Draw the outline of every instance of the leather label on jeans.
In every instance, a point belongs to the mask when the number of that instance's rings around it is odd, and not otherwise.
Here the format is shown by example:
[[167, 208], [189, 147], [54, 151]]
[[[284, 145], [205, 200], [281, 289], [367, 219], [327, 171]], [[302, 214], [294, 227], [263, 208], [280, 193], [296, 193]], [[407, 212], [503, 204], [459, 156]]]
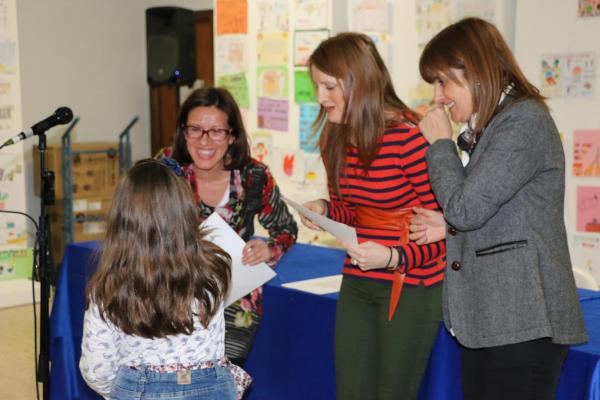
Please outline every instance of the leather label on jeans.
[[181, 371], [177, 371], [177, 384], [182, 385], [192, 384], [191, 383], [191, 371], [189, 370], [179, 370]]

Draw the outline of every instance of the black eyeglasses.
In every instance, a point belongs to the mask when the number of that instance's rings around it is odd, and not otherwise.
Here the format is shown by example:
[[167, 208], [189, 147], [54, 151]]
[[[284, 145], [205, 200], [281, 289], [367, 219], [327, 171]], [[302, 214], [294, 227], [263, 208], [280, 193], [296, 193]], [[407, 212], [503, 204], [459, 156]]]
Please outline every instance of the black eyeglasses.
[[187, 125], [183, 127], [183, 131], [186, 138], [190, 140], [199, 140], [206, 133], [210, 139], [214, 141], [220, 141], [224, 139], [227, 135], [231, 133], [232, 129], [230, 128], [212, 128], [206, 129], [193, 125]]

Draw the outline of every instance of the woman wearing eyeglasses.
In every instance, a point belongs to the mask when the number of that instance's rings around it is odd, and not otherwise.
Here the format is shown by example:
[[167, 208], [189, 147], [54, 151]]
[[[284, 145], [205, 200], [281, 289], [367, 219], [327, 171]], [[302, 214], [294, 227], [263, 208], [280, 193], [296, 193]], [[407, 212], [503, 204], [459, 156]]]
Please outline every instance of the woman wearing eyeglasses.
[[[192, 92], [182, 105], [177, 122], [177, 127], [172, 148], [164, 149], [159, 156], [169, 156], [181, 164], [185, 177], [193, 189], [202, 218], [207, 218], [212, 212], [217, 212], [246, 242], [243, 252], [242, 262], [248, 265], [254, 265], [264, 261], [273, 267], [288, 248], [296, 241], [297, 225], [281, 198], [280, 193], [268, 168], [263, 164], [251, 158], [249, 143], [238, 106], [229, 92], [222, 88], [202, 88]], [[226, 326], [225, 355], [238, 365], [243, 365], [251, 346], [260, 318], [262, 292], [260, 287], [225, 310]], [[253, 221], [256, 214], [260, 224], [268, 231], [269, 237], [266, 241], [252, 238], [254, 231]]]

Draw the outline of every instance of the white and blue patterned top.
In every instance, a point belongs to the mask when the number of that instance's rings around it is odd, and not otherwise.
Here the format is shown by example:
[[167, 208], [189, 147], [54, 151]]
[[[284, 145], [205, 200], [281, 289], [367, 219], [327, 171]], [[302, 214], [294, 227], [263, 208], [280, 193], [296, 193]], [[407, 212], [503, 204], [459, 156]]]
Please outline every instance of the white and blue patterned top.
[[181, 334], [155, 339], [150, 339], [126, 334], [109, 322], [102, 320], [98, 308], [94, 303], [85, 311], [82, 344], [82, 351], [79, 366], [84, 379], [90, 387], [106, 398], [110, 393], [113, 381], [120, 366], [138, 366], [145, 365], [158, 366], [175, 364], [192, 365], [203, 361], [218, 360], [224, 356], [224, 339], [225, 329], [223, 307], [217, 312], [206, 329], [201, 324], [197, 317], [194, 317], [194, 332], [190, 335]]

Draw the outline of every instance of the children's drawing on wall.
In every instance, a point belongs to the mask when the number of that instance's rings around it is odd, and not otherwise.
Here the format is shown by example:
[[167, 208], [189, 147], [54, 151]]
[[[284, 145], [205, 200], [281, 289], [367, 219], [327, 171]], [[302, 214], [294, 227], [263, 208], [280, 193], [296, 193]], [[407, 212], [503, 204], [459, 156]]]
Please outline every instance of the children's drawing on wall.
[[600, 282], [600, 260], [597, 255], [600, 253], [600, 235], [576, 235], [578, 234], [572, 236], [572, 241], [573, 247], [571, 252], [573, 268], [581, 270], [591, 274], [597, 282]]
[[33, 252], [31, 248], [23, 248], [25, 249], [4, 250], [0, 251], [0, 281], [21, 278], [28, 278], [32, 276]]
[[216, 0], [215, 8], [216, 20], [216, 31], [217, 35], [232, 34], [247, 34], [248, 30], [248, 15], [247, 0]]
[[2, 39], [0, 42], [0, 73], [9, 74], [14, 74], [16, 70], [16, 43], [14, 40], [6, 39]]
[[299, 124], [299, 132], [300, 148], [307, 153], [319, 153], [318, 141], [321, 133], [321, 128], [314, 132], [313, 125], [320, 111], [320, 105], [313, 103], [300, 103]]
[[248, 86], [247, 78], [245, 73], [239, 73], [235, 74], [218, 76], [217, 81], [217, 85], [225, 88], [229, 90], [240, 107], [246, 109], [250, 109], [250, 104]]
[[540, 88], [543, 95], [550, 97], [591, 98], [595, 96], [595, 83], [596, 79], [595, 54], [591, 53], [580, 53], [578, 54], [543, 55], [541, 62], [541, 83]]
[[265, 98], [259, 98], [258, 101], [258, 111], [257, 109], [258, 118], [257, 122], [258, 128], [274, 130], [286, 132], [288, 131], [288, 117], [289, 105], [287, 100], [281, 100]]
[[317, 99], [316, 94], [315, 87], [313, 83], [307, 70], [305, 69], [299, 69], [294, 71], [294, 98], [296, 103], [317, 103]]
[[328, 27], [329, 17], [329, 8], [330, 0], [294, 0], [295, 16], [295, 20], [294, 25], [296, 29], [323, 29]]
[[225, 36], [217, 36], [215, 39], [215, 68], [219, 75], [227, 75], [245, 72], [247, 69], [247, 42], [248, 40], [246, 35], [227, 35]]
[[272, 134], [268, 132], [259, 131], [252, 134], [251, 137], [251, 144], [252, 156], [259, 161], [267, 164], [271, 164], [272, 148]]
[[579, 0], [578, 11], [578, 17], [589, 17], [600, 16], [600, 0]]
[[360, 32], [388, 32], [390, 24], [389, 19], [393, 14], [391, 9], [392, 5], [387, 2], [387, 0], [352, 0], [352, 3], [349, 9], [350, 30]]
[[573, 173], [575, 176], [594, 177], [600, 177], [600, 130], [579, 130], [574, 132], [573, 155]]
[[376, 46], [384, 62], [389, 70], [393, 70], [393, 63], [392, 65], [393, 58], [392, 45], [389, 33], [383, 32], [368, 32], [367, 35], [372, 39]]
[[418, 46], [422, 47], [438, 32], [445, 27], [454, 22], [454, 15], [453, 10], [454, 0], [415, 0], [416, 9], [415, 20], [415, 25], [418, 36]]
[[318, 193], [319, 192], [323, 191], [327, 183], [326, 172], [323, 165], [322, 160], [319, 154], [305, 154], [304, 159], [305, 166], [304, 169], [304, 183], [306, 186], [310, 186], [317, 189]]
[[287, 64], [289, 59], [288, 48], [288, 31], [284, 32], [264, 32], [258, 33], [256, 45], [257, 47], [257, 63], [262, 66]]
[[0, 213], [0, 249], [10, 248], [24, 246], [27, 244], [27, 232], [25, 228], [25, 223], [23, 220], [24, 217], [8, 214]]
[[288, 77], [287, 66], [282, 65], [280, 66], [257, 67], [257, 89], [258, 97], [281, 98], [287, 98], [288, 94]]
[[258, 12], [258, 31], [287, 31], [289, 28], [289, 4], [288, 0], [258, 0], [257, 4]]
[[433, 86], [429, 84], [425, 83], [419, 83], [418, 85], [413, 87], [409, 88], [408, 97], [408, 103], [411, 108], [421, 115], [425, 115], [428, 110], [430, 109], [433, 104], [433, 99], [434, 93]]
[[297, 66], [306, 66], [308, 59], [312, 53], [321, 42], [329, 37], [331, 31], [324, 29], [319, 30], [298, 30], [294, 32], [294, 64]]
[[577, 231], [581, 232], [600, 233], [600, 186], [579, 186], [577, 189]]

